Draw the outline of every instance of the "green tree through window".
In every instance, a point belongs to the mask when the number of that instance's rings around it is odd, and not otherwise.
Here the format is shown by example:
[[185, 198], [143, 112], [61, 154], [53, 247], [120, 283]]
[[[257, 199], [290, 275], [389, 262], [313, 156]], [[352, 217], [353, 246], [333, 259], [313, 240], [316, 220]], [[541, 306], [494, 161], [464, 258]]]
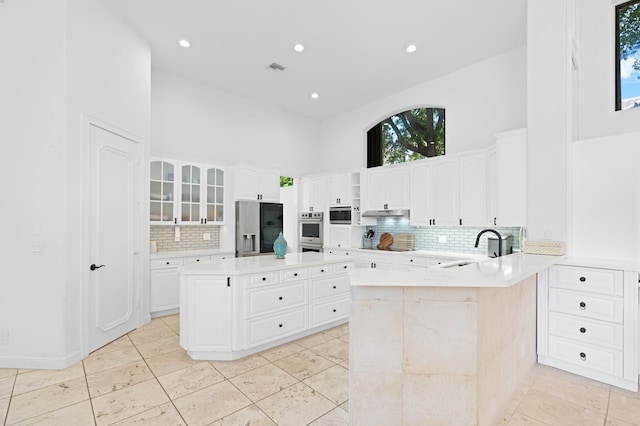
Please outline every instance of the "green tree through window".
[[392, 164], [410, 161], [418, 159], [437, 156], [445, 154], [445, 108], [420, 108], [406, 111], [390, 116], [376, 125], [367, 132], [367, 167], [373, 167], [388, 164]]
[[617, 58], [616, 65], [616, 110], [640, 107], [640, 0], [633, 0], [617, 6], [616, 11]]

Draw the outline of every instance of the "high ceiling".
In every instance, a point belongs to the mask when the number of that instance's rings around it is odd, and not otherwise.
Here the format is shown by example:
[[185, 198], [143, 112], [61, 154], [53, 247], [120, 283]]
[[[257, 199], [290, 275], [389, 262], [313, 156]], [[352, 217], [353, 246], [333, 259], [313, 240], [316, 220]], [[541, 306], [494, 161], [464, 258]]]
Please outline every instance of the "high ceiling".
[[[115, 8], [151, 45], [153, 67], [247, 98], [319, 120], [335, 115], [525, 44], [526, 40], [526, 0], [173, 0], [104, 0]], [[179, 46], [177, 41], [184, 38], [191, 42], [191, 47], [186, 49]], [[284, 71], [266, 68], [274, 62], [285, 67]], [[404, 49], [411, 44], [417, 45], [417, 52], [409, 54]], [[300, 54], [292, 49], [297, 42], [306, 48]], [[309, 97], [314, 91], [319, 94], [318, 100]]]

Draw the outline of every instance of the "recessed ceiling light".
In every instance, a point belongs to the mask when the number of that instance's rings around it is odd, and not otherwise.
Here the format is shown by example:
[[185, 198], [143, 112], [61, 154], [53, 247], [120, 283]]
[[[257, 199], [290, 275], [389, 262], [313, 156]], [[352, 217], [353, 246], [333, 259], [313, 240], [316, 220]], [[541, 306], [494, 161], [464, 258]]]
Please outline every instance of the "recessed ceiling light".
[[317, 99], [319, 98], [319, 94], [315, 92], [311, 94], [311, 98], [313, 99]]
[[301, 44], [297, 44], [294, 46], [294, 50], [297, 52], [302, 52], [304, 50], [304, 46]]
[[406, 52], [410, 53], [414, 53], [417, 49], [417, 47], [413, 44], [406, 47]]
[[181, 47], [187, 48], [191, 46], [191, 44], [188, 40], [184, 39], [180, 39], [178, 43]]

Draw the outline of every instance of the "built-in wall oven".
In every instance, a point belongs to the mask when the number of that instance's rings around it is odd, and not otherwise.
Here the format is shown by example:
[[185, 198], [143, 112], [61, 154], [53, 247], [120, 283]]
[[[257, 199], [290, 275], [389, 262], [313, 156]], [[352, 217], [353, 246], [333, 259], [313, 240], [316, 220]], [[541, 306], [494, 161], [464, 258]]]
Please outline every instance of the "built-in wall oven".
[[302, 252], [311, 251], [321, 252], [323, 243], [323, 212], [302, 212], [299, 219], [300, 225], [300, 236], [299, 247]]
[[351, 224], [351, 206], [337, 206], [335, 207], [330, 207], [329, 212], [329, 224]]

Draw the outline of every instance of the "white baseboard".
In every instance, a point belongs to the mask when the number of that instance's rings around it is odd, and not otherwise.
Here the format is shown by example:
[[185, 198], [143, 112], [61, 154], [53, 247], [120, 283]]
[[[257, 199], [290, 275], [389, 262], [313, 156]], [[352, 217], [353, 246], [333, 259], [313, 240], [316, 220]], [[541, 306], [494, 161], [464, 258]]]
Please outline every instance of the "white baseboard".
[[79, 350], [63, 358], [59, 358], [25, 357], [4, 357], [0, 356], [0, 368], [38, 369], [42, 369], [63, 370], [82, 360], [82, 356]]

